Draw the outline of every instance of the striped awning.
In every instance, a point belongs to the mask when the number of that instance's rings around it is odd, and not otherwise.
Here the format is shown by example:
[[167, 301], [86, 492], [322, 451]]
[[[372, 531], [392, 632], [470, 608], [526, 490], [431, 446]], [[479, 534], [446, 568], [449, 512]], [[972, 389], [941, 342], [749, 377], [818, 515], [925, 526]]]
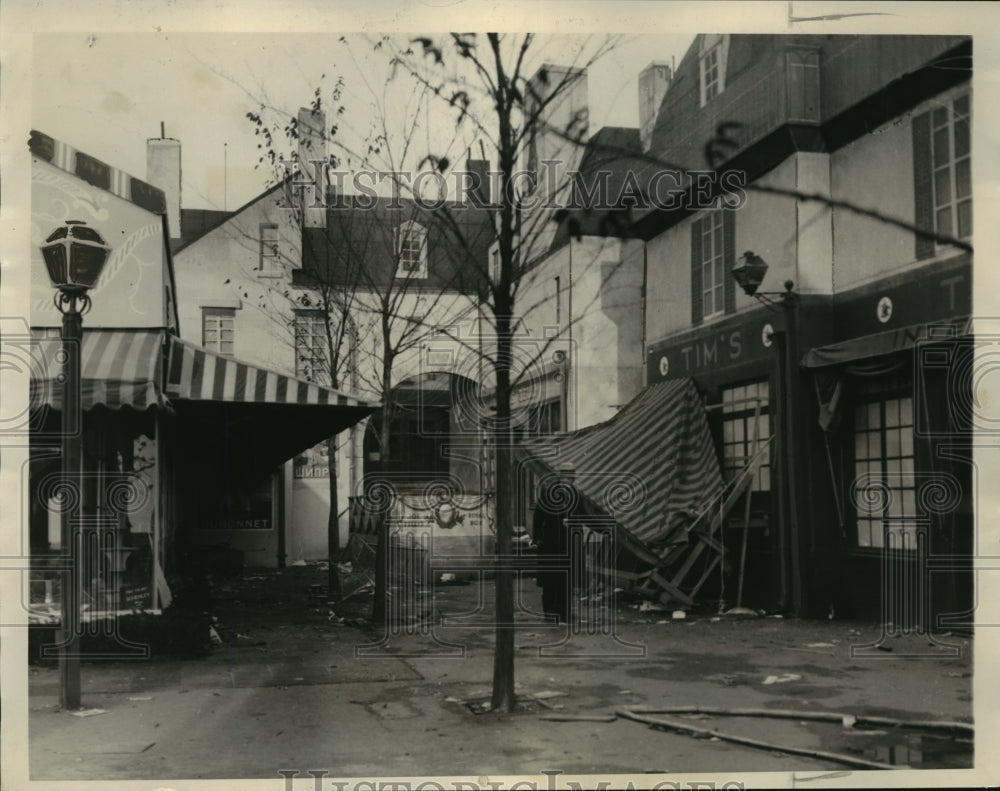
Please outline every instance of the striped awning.
[[702, 401], [692, 380], [676, 378], [647, 387], [609, 421], [570, 434], [540, 437], [523, 443], [514, 451], [520, 463], [543, 475], [567, 465], [574, 469], [576, 488], [595, 510], [611, 515], [632, 537], [654, 551], [674, 543], [721, 490], [723, 483]]
[[374, 407], [350, 395], [215, 353], [175, 337], [170, 337], [168, 345], [166, 393], [178, 417], [178, 440], [181, 454], [202, 467], [218, 471], [242, 468], [249, 470], [268, 469], [323, 441], [369, 416]]
[[919, 344], [931, 344], [950, 341], [970, 336], [973, 331], [971, 316], [962, 316], [951, 319], [907, 326], [810, 349], [802, 358], [801, 365], [806, 368], [816, 369], [859, 362], [908, 351]]
[[[99, 406], [114, 409], [129, 407], [139, 410], [164, 406], [166, 402], [161, 386], [163, 330], [89, 329], [84, 326], [81, 347], [81, 401], [84, 411]], [[32, 363], [30, 383], [30, 401], [32, 410], [46, 406], [60, 411], [62, 406], [62, 382], [64, 374], [64, 357], [58, 330], [32, 329]]]
[[166, 391], [171, 399], [241, 403], [367, 407], [367, 403], [336, 390], [298, 379], [212, 352], [176, 337], [170, 337]]

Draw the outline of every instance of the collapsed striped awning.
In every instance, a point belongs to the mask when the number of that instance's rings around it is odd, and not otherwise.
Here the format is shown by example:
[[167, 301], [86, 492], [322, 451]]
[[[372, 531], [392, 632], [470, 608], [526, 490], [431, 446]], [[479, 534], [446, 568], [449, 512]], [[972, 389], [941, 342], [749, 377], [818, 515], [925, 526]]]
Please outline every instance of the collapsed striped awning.
[[[113, 410], [128, 407], [139, 410], [164, 406], [166, 402], [161, 387], [161, 370], [163, 335], [162, 330], [90, 329], [84, 328], [81, 346], [81, 404], [85, 411], [99, 405]], [[62, 387], [65, 359], [58, 330], [32, 330], [30, 393], [31, 409], [46, 406], [58, 410], [62, 408]]]
[[653, 550], [683, 540], [683, 532], [721, 490], [723, 484], [702, 401], [692, 380], [676, 378], [647, 387], [609, 421], [570, 434], [542, 437], [523, 442], [514, 453], [521, 463], [543, 475], [567, 465], [575, 470], [575, 487], [594, 508], [610, 515], [634, 538]]
[[223, 356], [172, 336], [169, 343], [166, 391], [171, 399], [241, 403], [366, 407], [366, 403], [344, 393]]

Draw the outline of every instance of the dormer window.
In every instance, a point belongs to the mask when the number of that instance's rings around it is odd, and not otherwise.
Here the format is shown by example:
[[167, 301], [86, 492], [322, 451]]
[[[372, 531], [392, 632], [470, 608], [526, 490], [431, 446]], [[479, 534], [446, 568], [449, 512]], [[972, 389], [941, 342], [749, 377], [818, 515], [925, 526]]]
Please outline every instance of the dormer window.
[[411, 221], [400, 225], [396, 230], [396, 252], [397, 258], [396, 277], [424, 279], [427, 277], [427, 238], [426, 229], [418, 223]]
[[700, 51], [700, 106], [704, 107], [707, 103], [722, 92], [725, 87], [726, 62], [728, 53], [729, 35], [704, 35], [701, 40]]

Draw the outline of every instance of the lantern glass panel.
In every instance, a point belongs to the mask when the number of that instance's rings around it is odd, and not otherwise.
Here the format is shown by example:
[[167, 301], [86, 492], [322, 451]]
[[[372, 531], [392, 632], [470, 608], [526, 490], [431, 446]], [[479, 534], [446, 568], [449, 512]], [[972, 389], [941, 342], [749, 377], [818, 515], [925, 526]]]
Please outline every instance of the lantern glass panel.
[[55, 288], [67, 284], [66, 248], [63, 244], [54, 244], [42, 249], [43, 256], [51, 283]]
[[105, 248], [73, 242], [70, 256], [71, 264], [71, 280], [72, 284], [92, 289], [100, 275], [107, 253]]

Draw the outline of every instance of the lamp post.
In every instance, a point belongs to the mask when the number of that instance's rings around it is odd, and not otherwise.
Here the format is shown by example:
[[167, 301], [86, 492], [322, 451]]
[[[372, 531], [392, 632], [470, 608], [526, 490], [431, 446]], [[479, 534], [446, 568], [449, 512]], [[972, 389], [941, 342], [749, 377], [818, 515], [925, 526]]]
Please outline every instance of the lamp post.
[[61, 589], [61, 625], [59, 637], [60, 703], [64, 710], [79, 709], [81, 704], [79, 645], [82, 588], [79, 564], [82, 560], [82, 547], [73, 512], [82, 509], [81, 469], [82, 465], [82, 421], [73, 422], [70, 416], [80, 414], [82, 316], [90, 309], [91, 301], [87, 293], [96, 283], [111, 250], [98, 232], [80, 221], [69, 220], [52, 232], [40, 248], [51, 283], [55, 289], [54, 304], [62, 315], [61, 337], [65, 359], [65, 376], [63, 381], [61, 455], [63, 481], [71, 493], [62, 512], [61, 535], [62, 551], [69, 557], [69, 570]]
[[[768, 269], [768, 263], [751, 251], [746, 251], [737, 261], [732, 270], [733, 277], [747, 295], [755, 298], [769, 310], [784, 314], [784, 329], [774, 332], [778, 353], [777, 407], [779, 490], [779, 511], [780, 517], [779, 542], [781, 597], [786, 606], [790, 586], [792, 604], [796, 614], [804, 614], [806, 608], [801, 573], [801, 539], [796, 478], [798, 463], [793, 427], [794, 410], [797, 403], [795, 365], [797, 354], [798, 318], [798, 295], [791, 280], [784, 281], [784, 292], [763, 292], [758, 290]], [[786, 557], [791, 554], [791, 579], [789, 584]]]

